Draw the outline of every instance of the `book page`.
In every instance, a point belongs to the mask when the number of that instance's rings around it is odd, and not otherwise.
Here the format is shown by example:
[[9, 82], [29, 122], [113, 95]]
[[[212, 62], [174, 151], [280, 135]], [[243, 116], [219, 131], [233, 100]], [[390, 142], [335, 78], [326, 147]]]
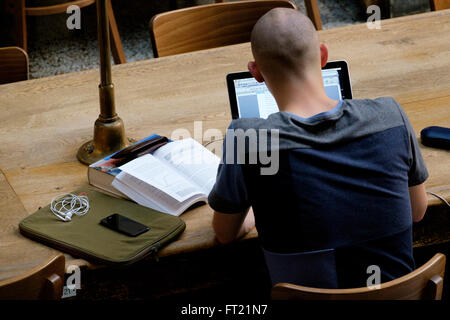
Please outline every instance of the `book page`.
[[182, 213], [194, 203], [198, 201], [206, 201], [205, 195], [201, 194], [196, 194], [182, 202], [179, 202], [169, 196], [160, 190], [130, 175], [123, 171], [118, 175], [117, 175], [112, 184], [116, 189], [124, 193], [131, 199], [143, 206], [162, 212], [177, 216]]
[[154, 156], [166, 162], [189, 180], [194, 182], [202, 190], [205, 195], [208, 195], [215, 184], [220, 158], [215, 155], [192, 138], [189, 138], [168, 143], [154, 152]]
[[[119, 179], [113, 179], [112, 186], [121, 192], [125, 194], [131, 199], [140, 205], [159, 211], [165, 213], [170, 213], [168, 208], [157, 203], [153, 201], [148, 197], [143, 195], [136, 191], [131, 187], [126, 184]], [[120, 176], [127, 173], [121, 173]]]
[[[178, 173], [167, 164], [150, 154], [146, 154], [120, 167], [122, 171], [137, 179], [142, 188], [145, 188], [145, 183], [161, 191], [176, 200], [181, 202], [193, 196], [204, 192], [200, 188], [191, 182], [182, 175]], [[141, 192], [145, 195], [149, 192]]]

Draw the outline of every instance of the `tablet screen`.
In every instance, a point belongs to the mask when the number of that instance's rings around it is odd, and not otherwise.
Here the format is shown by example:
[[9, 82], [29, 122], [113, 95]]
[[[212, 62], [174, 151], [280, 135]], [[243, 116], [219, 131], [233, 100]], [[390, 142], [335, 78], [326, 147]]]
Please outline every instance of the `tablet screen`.
[[[266, 118], [271, 114], [279, 111], [278, 107], [274, 98], [264, 83], [259, 83], [248, 73], [237, 74], [236, 79], [232, 79], [234, 90], [230, 90], [230, 99], [232, 106], [232, 110], [233, 118], [251, 118], [255, 117], [262, 118]], [[348, 70], [345, 65], [339, 65], [340, 63], [337, 62], [333, 63], [329, 63], [322, 71], [325, 90], [328, 96], [333, 100], [351, 99], [351, 91], [349, 83]], [[234, 102], [231, 95], [236, 97]]]

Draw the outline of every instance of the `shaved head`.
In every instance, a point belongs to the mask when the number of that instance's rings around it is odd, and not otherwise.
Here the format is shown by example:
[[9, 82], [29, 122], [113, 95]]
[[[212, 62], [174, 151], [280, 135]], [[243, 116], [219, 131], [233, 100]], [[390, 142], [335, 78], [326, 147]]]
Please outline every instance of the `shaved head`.
[[293, 9], [281, 8], [276, 8], [271, 10], [259, 19], [253, 29], [251, 36], [251, 45], [256, 64], [261, 72], [267, 80], [274, 80], [290, 78], [294, 77], [300, 79], [312, 68], [320, 70], [320, 45], [317, 32], [311, 20], [299, 11]]

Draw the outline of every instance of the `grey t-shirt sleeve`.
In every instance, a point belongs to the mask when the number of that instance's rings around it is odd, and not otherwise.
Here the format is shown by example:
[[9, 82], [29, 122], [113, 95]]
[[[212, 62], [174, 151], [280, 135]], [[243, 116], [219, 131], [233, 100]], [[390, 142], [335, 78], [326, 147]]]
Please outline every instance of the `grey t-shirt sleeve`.
[[401, 106], [394, 100], [401, 114], [407, 130], [409, 145], [410, 146], [409, 151], [410, 168], [408, 176], [409, 180], [408, 183], [409, 187], [415, 186], [421, 184], [425, 182], [429, 175], [428, 171], [423, 158], [417, 138], [410, 122], [406, 114]]
[[[208, 197], [208, 202], [212, 209], [221, 213], [241, 213], [246, 211], [250, 207], [247, 190], [244, 178], [242, 165], [237, 162], [236, 143], [233, 143], [234, 151], [233, 156], [227, 155], [226, 144], [227, 146], [227, 138], [225, 138], [223, 145], [223, 151], [222, 162], [219, 166], [217, 175], [216, 182]], [[231, 124], [229, 130], [233, 130]], [[231, 144], [228, 143], [229, 147]]]

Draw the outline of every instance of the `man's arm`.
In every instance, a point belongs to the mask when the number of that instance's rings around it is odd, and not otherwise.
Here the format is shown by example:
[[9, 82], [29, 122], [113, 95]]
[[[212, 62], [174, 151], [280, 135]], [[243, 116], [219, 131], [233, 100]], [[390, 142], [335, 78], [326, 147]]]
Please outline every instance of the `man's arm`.
[[250, 231], [255, 225], [254, 215], [251, 207], [247, 212], [232, 214], [226, 214], [214, 211], [212, 226], [216, 234], [217, 239], [220, 243], [225, 244], [229, 243], [237, 239], [242, 237]]
[[410, 200], [412, 212], [412, 220], [415, 222], [419, 222], [424, 217], [428, 204], [425, 186], [424, 183], [427, 179], [429, 175], [421, 151], [419, 143], [415, 134], [415, 132], [403, 108], [394, 99], [393, 102], [397, 105], [402, 117], [409, 136], [410, 152], [409, 158], [410, 162], [408, 177]]
[[418, 185], [410, 187], [409, 189], [410, 199], [412, 211], [412, 218], [414, 222], [417, 222], [421, 221], [425, 214], [428, 205], [428, 201], [426, 193], [426, 191], [424, 183]]

